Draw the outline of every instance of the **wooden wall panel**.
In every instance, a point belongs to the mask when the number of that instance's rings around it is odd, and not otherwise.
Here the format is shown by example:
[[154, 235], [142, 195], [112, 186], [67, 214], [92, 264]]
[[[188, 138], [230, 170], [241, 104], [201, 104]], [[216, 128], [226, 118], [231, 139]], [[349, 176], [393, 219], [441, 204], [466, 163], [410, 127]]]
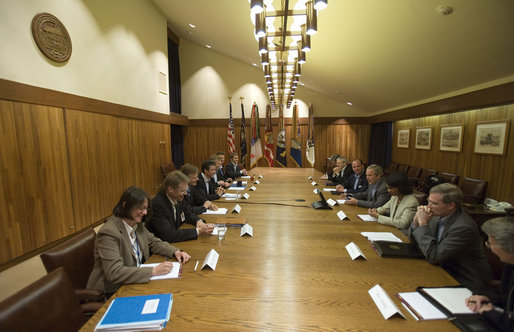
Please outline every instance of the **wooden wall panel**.
[[[366, 124], [360, 125], [347, 125], [323, 124], [314, 126], [315, 150], [315, 168], [319, 170], [324, 170], [326, 158], [335, 153], [339, 153], [345, 155], [350, 160], [356, 158], [361, 158], [366, 161], [368, 152], [370, 129], [370, 125]], [[195, 165], [200, 166], [202, 162], [212, 154], [219, 150], [227, 152], [227, 144], [226, 140], [227, 130], [226, 126], [219, 125], [211, 126], [197, 126], [191, 125], [185, 129], [184, 136], [184, 147], [185, 161]], [[301, 125], [300, 128], [302, 155], [302, 167], [310, 167], [305, 155], [306, 144], [308, 131], [308, 125]], [[286, 125], [286, 149], [289, 154], [292, 125]], [[236, 140], [236, 150], [240, 153], [240, 133], [241, 127], [235, 128]], [[276, 151], [276, 145], [278, 133], [277, 125], [273, 127], [274, 154]], [[250, 133], [248, 130], [250, 124], [248, 120], [246, 127], [246, 131], [248, 150], [250, 149]], [[268, 166], [267, 162], [264, 158], [258, 161], [257, 166]], [[293, 163], [288, 155], [288, 167], [293, 167]], [[263, 140], [264, 134], [264, 127], [261, 127], [261, 140]], [[249, 159], [245, 165], [249, 169]]]
[[[486, 180], [489, 182], [487, 196], [499, 200], [514, 203], [513, 171], [514, 167], [514, 144], [511, 127], [508, 139], [507, 152], [505, 156], [480, 155], [474, 153], [474, 143], [476, 122], [509, 119], [512, 125], [514, 121], [514, 104], [435, 116], [399, 121], [394, 124], [394, 131], [392, 160], [411, 165], [426, 168], [435, 169], [439, 171], [459, 174], [461, 179], [468, 177]], [[440, 139], [440, 126], [447, 124], [464, 124], [463, 148], [461, 153], [439, 151]], [[433, 131], [432, 150], [421, 150], [415, 149], [415, 129], [420, 126], [431, 126]], [[410, 143], [408, 149], [396, 148], [398, 129], [410, 129]]]
[[62, 109], [52, 107], [18, 103], [13, 102], [13, 116], [20, 161], [22, 177], [25, 209], [18, 212], [26, 214], [25, 218], [21, 217], [20, 220], [28, 220], [27, 224], [21, 229], [23, 250], [27, 252], [57, 240], [74, 232], [74, 216], [71, 208], [72, 204], [70, 186], [63, 113]]
[[26, 231], [28, 222], [24, 207], [23, 196], [24, 189], [21, 176], [22, 176], [19, 155], [16, 140], [16, 136], [11, 105], [9, 101], [0, 100], [0, 140], [3, 144], [0, 144], [0, 204], [2, 207], [0, 210], [0, 263], [4, 262], [13, 257], [19, 256], [23, 253], [22, 240], [22, 229]]
[[71, 186], [76, 225], [77, 231], [89, 226], [93, 223], [112, 214], [112, 208], [116, 204], [123, 186], [121, 170], [122, 160], [118, 157], [121, 146], [119, 139], [118, 118], [111, 116], [66, 109], [66, 130], [69, 155]]

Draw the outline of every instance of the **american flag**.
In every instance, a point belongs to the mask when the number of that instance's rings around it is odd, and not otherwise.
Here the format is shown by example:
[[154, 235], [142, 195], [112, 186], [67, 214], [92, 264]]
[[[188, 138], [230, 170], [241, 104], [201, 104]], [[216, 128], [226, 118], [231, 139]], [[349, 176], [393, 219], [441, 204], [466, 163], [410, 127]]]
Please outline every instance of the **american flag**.
[[232, 108], [231, 103], [229, 103], [230, 113], [230, 115], [228, 125], [227, 138], [228, 150], [229, 154], [235, 152], [235, 136], [233, 120], [232, 115]]

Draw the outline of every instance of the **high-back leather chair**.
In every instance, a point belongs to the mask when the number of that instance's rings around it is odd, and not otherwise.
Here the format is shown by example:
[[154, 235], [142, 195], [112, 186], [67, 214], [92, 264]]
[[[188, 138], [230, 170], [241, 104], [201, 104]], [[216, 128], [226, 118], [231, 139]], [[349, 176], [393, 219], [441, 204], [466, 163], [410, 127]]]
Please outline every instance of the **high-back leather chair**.
[[440, 172], [439, 175], [444, 181], [445, 183], [449, 183], [457, 185], [459, 180], [459, 175], [445, 172]]
[[170, 163], [163, 164], [160, 166], [161, 172], [164, 178], [170, 173], [175, 170], [175, 167], [173, 162], [168, 162]]
[[395, 171], [403, 173], [407, 174], [406, 173], [408, 172], [409, 166], [410, 165], [403, 164], [399, 164], [397, 170]]
[[436, 170], [428, 169], [422, 169], [422, 171], [419, 179], [417, 188], [415, 189], [418, 191], [423, 191], [423, 185], [430, 176], [433, 175], [437, 174], [437, 172]]
[[422, 170], [420, 167], [417, 167], [409, 166], [407, 173], [406, 173], [410, 184], [412, 185], [410, 186], [415, 186], [418, 184]]
[[482, 204], [485, 198], [486, 193], [488, 184], [488, 182], [484, 180], [475, 179], [465, 177], [460, 187], [463, 193], [464, 197], [463, 202], [467, 204]]
[[384, 174], [387, 175], [391, 173], [396, 171], [398, 167], [399, 163], [397, 162], [392, 162], [390, 163], [389, 163], [388, 167], [384, 169]]
[[75, 332], [86, 322], [86, 318], [81, 310], [80, 305], [74, 293], [72, 285], [62, 268], [58, 268], [1, 302], [0, 303], [0, 331], [12, 331], [23, 332], [46, 331]]
[[94, 264], [94, 246], [96, 234], [93, 229], [86, 230], [41, 254], [40, 256], [47, 272], [50, 272], [60, 267], [64, 269], [74, 288], [77, 295], [82, 302], [101, 302], [97, 304], [90, 303], [90, 311], [95, 311], [103, 304], [104, 298], [104, 291], [95, 289], [85, 289]]

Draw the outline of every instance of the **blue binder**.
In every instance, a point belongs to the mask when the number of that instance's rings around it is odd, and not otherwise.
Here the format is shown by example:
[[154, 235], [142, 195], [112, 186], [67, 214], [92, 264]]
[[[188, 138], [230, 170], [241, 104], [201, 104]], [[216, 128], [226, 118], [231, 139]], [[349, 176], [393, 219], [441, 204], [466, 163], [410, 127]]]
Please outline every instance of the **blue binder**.
[[[171, 293], [167, 294], [161, 294], [126, 297], [120, 297], [113, 300], [103, 317], [97, 325], [94, 331], [126, 331], [146, 329], [150, 328], [160, 330], [164, 327], [169, 319], [172, 306], [173, 298]], [[145, 305], [147, 310], [151, 312], [144, 313]], [[153, 305], [153, 309], [148, 310]]]

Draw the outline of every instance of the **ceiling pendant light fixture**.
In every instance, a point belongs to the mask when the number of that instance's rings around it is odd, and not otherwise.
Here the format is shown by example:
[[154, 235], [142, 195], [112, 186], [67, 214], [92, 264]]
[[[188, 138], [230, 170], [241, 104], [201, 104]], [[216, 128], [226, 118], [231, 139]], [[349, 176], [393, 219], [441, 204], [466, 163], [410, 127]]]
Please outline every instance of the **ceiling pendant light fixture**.
[[313, 0], [310, 0], [306, 2], [306, 34], [310, 36], [313, 35], [317, 33], [317, 14], [315, 9]]
[[315, 0], [314, 3], [314, 8], [318, 11], [324, 10], [328, 5], [328, 0]]
[[263, 0], [252, 0], [250, 1], [250, 5], [251, 13], [254, 14], [261, 13], [264, 9], [264, 7]]

